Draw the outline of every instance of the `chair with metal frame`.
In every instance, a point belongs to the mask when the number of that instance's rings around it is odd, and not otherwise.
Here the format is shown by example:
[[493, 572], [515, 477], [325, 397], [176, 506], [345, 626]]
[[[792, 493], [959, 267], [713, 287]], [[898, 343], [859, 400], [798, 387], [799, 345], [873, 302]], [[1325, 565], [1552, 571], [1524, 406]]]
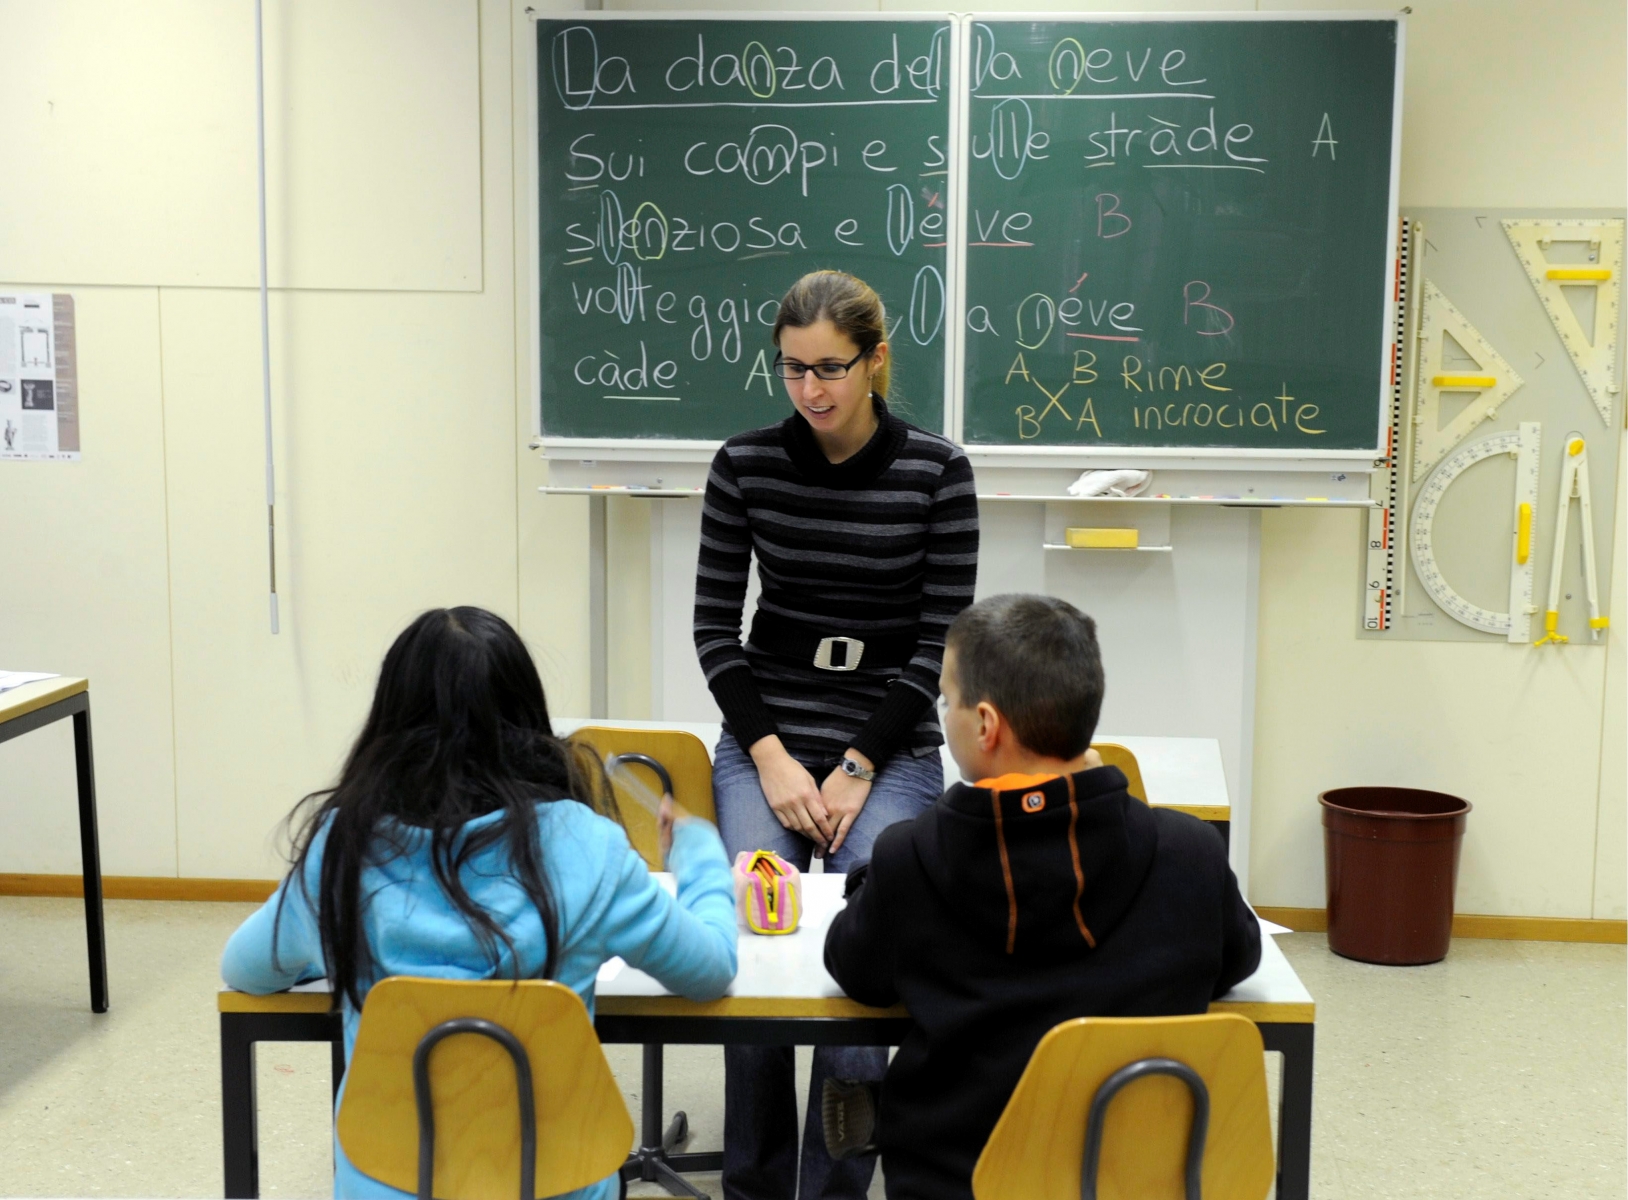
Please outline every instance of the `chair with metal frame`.
[[1136, 756], [1130, 749], [1118, 743], [1097, 742], [1092, 744], [1092, 749], [1097, 751], [1104, 765], [1118, 767], [1127, 779], [1127, 793], [1144, 804], [1148, 803], [1148, 797]]
[[518, 1192], [522, 1200], [568, 1192], [616, 1175], [633, 1137], [632, 1122], [581, 999], [570, 989], [553, 981], [473, 981], [395, 977], [377, 983], [366, 997], [337, 1122], [338, 1139], [348, 1160], [362, 1173], [426, 1200], [507, 1200]]
[[1083, 1018], [1059, 1024], [1042, 1038], [977, 1163], [972, 1180], [975, 1200], [1245, 1200], [1264, 1200], [1275, 1178], [1262, 1040], [1256, 1025], [1235, 1013], [1153, 1018]]
[[[1120, 769], [1127, 779], [1127, 793], [1144, 804], [1151, 804], [1136, 756], [1128, 747], [1118, 743], [1099, 742], [1092, 745], [1106, 765], [1114, 766]], [[1160, 807], [1187, 813], [1204, 821], [1220, 834], [1224, 844], [1230, 842], [1230, 808], [1215, 806], [1175, 804], [1165, 804]]]
[[[591, 746], [604, 759], [648, 768], [689, 814], [716, 823], [711, 757], [704, 743], [692, 733], [679, 730], [645, 730], [606, 726], [583, 726], [570, 735], [572, 740]], [[663, 1044], [644, 1044], [641, 1089], [641, 1126], [639, 1144], [623, 1168], [624, 1178], [660, 1183], [670, 1194], [708, 1200], [707, 1194], [686, 1181], [679, 1172], [708, 1172], [722, 1169], [722, 1152], [680, 1153], [690, 1134], [686, 1112], [679, 1110], [664, 1127]], [[628, 780], [620, 771], [613, 773], [612, 787], [630, 842], [654, 872], [663, 870], [655, 817], [631, 795]]]

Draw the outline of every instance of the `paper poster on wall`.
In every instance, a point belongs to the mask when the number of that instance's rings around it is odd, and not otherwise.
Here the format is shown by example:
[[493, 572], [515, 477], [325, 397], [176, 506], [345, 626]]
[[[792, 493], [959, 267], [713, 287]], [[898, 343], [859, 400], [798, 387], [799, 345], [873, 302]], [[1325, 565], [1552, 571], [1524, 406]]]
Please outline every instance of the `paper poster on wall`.
[[0, 460], [78, 460], [80, 453], [73, 297], [65, 294], [0, 292]]

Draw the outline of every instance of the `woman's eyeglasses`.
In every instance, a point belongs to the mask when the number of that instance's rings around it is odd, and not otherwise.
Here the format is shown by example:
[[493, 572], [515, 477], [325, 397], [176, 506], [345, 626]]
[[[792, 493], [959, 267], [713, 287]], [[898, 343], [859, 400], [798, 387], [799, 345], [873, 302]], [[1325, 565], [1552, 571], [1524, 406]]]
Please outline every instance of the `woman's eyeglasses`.
[[851, 369], [873, 351], [867, 348], [846, 363], [824, 362], [809, 364], [785, 359], [777, 353], [771, 368], [778, 377], [789, 380], [801, 380], [811, 371], [819, 380], [834, 381], [845, 378]]

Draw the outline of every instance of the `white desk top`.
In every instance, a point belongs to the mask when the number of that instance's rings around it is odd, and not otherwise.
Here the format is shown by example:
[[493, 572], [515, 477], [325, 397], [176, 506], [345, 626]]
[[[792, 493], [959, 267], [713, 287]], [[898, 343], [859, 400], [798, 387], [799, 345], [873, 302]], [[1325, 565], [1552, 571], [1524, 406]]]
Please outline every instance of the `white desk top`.
[[[1219, 741], [1207, 738], [1141, 737], [1098, 732], [1096, 741], [1121, 743], [1137, 757], [1150, 803], [1190, 806], [1229, 807], [1229, 800]], [[689, 731], [701, 739], [711, 754], [721, 732], [720, 723], [648, 721], [612, 719], [555, 718], [555, 731], [562, 736], [588, 724], [612, 726], [620, 728]], [[940, 749], [947, 782], [959, 779], [959, 771], [946, 746]]]
[[[844, 993], [823, 967], [823, 949], [828, 926], [843, 906], [843, 876], [816, 874], [803, 876], [804, 914], [798, 930], [786, 935], [766, 936], [740, 931], [737, 975], [728, 992], [728, 998], [743, 1001], [819, 1001], [846, 1000]], [[1274, 941], [1262, 931], [1262, 960], [1256, 972], [1218, 1002], [1221, 1010], [1237, 1010], [1255, 1019], [1286, 1019], [1311, 1020], [1309, 1013], [1294, 1017], [1287, 1009], [1277, 1015], [1254, 1010], [1256, 1005], [1310, 1007], [1313, 1000]], [[617, 1001], [634, 998], [667, 997], [672, 994], [647, 974], [614, 960], [602, 969], [595, 993], [600, 1012], [631, 1013], [640, 1009]], [[796, 1010], [772, 1005], [756, 1005], [761, 1015], [793, 1015]], [[717, 1002], [720, 1014], [748, 1015], [726, 1001]], [[663, 873], [657, 877], [671, 890], [673, 877]], [[874, 1016], [879, 1010], [860, 1009]]]
[[88, 690], [88, 682], [85, 678], [66, 676], [55, 676], [50, 678], [22, 685], [0, 693], [0, 723], [12, 720]]
[[[723, 999], [699, 1004], [673, 995], [650, 976], [615, 959], [602, 968], [596, 987], [596, 1007], [601, 1014], [629, 1016], [688, 1016], [870, 1018], [907, 1016], [902, 1008], [877, 1010], [849, 1000], [823, 967], [823, 947], [828, 926], [842, 906], [843, 876], [816, 874], [803, 876], [804, 913], [798, 929], [789, 935], [766, 936], [740, 931], [737, 975]], [[1315, 1012], [1314, 1001], [1273, 939], [1262, 931], [1262, 957], [1257, 971], [1211, 1007], [1211, 1011], [1235, 1012], [1257, 1022], [1312, 1023]], [[326, 1012], [330, 990], [325, 980], [267, 996], [251, 996], [222, 986], [217, 1005], [222, 1012]], [[675, 888], [672, 875], [663, 873], [656, 876], [670, 892]]]

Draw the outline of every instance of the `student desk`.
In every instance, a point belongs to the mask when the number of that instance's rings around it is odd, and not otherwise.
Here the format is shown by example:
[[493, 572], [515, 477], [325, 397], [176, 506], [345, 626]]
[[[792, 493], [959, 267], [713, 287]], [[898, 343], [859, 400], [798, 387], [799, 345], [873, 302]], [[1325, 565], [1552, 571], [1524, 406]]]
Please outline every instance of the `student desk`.
[[[650, 976], [614, 961], [602, 970], [596, 989], [596, 1028], [603, 1042], [645, 1044], [899, 1044], [910, 1025], [904, 1008], [872, 1009], [847, 998], [823, 968], [825, 930], [843, 904], [841, 876], [804, 875], [804, 917], [797, 933], [773, 937], [740, 934], [738, 975], [725, 998], [700, 1004], [669, 994]], [[254, 1043], [258, 1041], [330, 1041], [333, 1047], [335, 1087], [343, 1070], [340, 1018], [328, 1013], [329, 992], [321, 983], [262, 998], [222, 989], [217, 999], [220, 1010], [226, 1197], [252, 1197], [258, 1194], [254, 1085]], [[1262, 961], [1257, 972], [1210, 1008], [1238, 1013], [1258, 1023], [1267, 1050], [1282, 1051], [1284, 1063], [1279, 1112], [1278, 1193], [1280, 1200], [1308, 1200], [1315, 1005], [1273, 939], [1262, 934]], [[700, 1169], [673, 1155], [676, 1169]], [[659, 1097], [640, 1097], [658, 1108]]]
[[[1215, 826], [1226, 841], [1230, 831], [1230, 803], [1218, 740], [1206, 738], [1150, 737], [1122, 736], [1099, 732], [1094, 740], [1122, 744], [1136, 756], [1150, 804], [1184, 811]], [[553, 721], [556, 733], [563, 737], [586, 724], [631, 729], [678, 730], [696, 734], [711, 754], [721, 733], [721, 723], [558, 718]], [[940, 747], [946, 785], [961, 778], [947, 745]]]
[[92, 1011], [100, 1014], [108, 1010], [108, 998], [101, 874], [93, 766], [88, 681], [82, 678], [58, 677], [30, 683], [0, 694], [0, 744], [71, 715], [73, 721], [84, 895]]

